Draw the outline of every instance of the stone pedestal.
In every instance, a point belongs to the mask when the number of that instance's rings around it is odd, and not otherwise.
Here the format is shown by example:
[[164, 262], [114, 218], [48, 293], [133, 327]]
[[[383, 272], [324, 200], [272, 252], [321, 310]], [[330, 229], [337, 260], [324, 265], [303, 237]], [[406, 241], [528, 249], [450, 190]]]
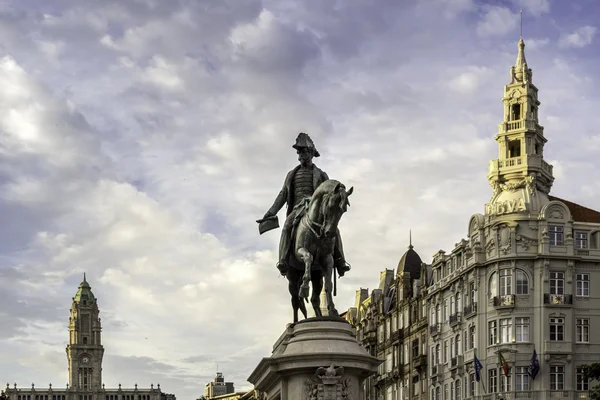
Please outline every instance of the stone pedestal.
[[260, 393], [264, 393], [264, 400], [359, 400], [363, 398], [363, 380], [374, 373], [382, 361], [372, 356], [357, 342], [355, 329], [344, 319], [332, 317], [321, 317], [319, 318], [310, 318], [288, 326], [285, 331], [275, 344], [271, 357], [263, 358], [248, 379]]

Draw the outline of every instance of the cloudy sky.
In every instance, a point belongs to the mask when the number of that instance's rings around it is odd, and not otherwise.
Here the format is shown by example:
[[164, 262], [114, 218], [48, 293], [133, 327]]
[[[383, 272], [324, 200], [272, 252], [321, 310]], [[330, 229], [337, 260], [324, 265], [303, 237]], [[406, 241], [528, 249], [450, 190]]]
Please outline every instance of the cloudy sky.
[[104, 381], [109, 387], [157, 384], [182, 399], [196, 399], [218, 368], [240, 389], [250, 388], [246, 379], [292, 318], [286, 281], [275, 269], [278, 230], [259, 237], [255, 221], [272, 205], [287, 172], [298, 163], [292, 145], [299, 131], [310, 133], [322, 156], [314, 161], [331, 176], [356, 189], [340, 226], [352, 271], [339, 281], [337, 303], [340, 311], [351, 306], [357, 288], [375, 288], [380, 270], [394, 268], [407, 247], [410, 228], [415, 248], [427, 263], [438, 249], [450, 250], [466, 234], [469, 216], [482, 211], [491, 194], [486, 178], [488, 161], [498, 157], [494, 136], [503, 114], [501, 98], [516, 56], [519, 33], [519, 8], [523, 8], [527, 60], [541, 95], [540, 119], [548, 139], [545, 153], [555, 172], [554, 195], [600, 210], [600, 157], [600, 47], [597, 29], [600, 5], [596, 0], [369, 0], [218, 0], [0, 0], [0, 383], [63, 387], [68, 380], [65, 350], [70, 302], [85, 271], [100, 303], [105, 348]]

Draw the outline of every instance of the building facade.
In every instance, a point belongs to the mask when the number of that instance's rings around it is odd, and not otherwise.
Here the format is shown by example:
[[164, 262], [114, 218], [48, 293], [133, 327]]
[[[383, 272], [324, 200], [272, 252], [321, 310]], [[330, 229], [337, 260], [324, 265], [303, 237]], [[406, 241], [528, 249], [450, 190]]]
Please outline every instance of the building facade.
[[[482, 213], [473, 214], [468, 223], [468, 237], [459, 241], [449, 253], [441, 250], [434, 255], [430, 266], [423, 267], [417, 276], [412, 269], [398, 271], [390, 290], [383, 286], [368, 297], [361, 289], [355, 305], [345, 316], [357, 327], [358, 336], [371, 353], [385, 361], [377, 375], [365, 383], [370, 389], [367, 399], [398, 400], [428, 397], [433, 400], [452, 400], [471, 399], [492, 400], [521, 398], [536, 399], [588, 399], [590, 383], [583, 379], [582, 365], [600, 361], [600, 297], [594, 296], [592, 287], [600, 281], [600, 212], [551, 195], [554, 168], [544, 159], [545, 135], [538, 119], [540, 103], [531, 68], [527, 66], [524, 43], [521, 39], [515, 65], [510, 68], [511, 81], [505, 86], [503, 95], [504, 117], [495, 137], [498, 147], [498, 158], [490, 162], [487, 176], [493, 192]], [[423, 327], [427, 330], [427, 340], [423, 343]], [[426, 383], [419, 388], [418, 381]]]
[[36, 388], [34, 384], [29, 388], [18, 388], [16, 382], [11, 389], [8, 383], [4, 392], [8, 400], [175, 400], [175, 395], [163, 393], [158, 385], [151, 384], [150, 388], [138, 388], [136, 383], [133, 389], [121, 388], [121, 384], [115, 389], [107, 389], [102, 381], [102, 363], [104, 352], [102, 341], [102, 329], [98, 304], [84, 273], [84, 277], [72, 301], [68, 328], [69, 334], [69, 340], [66, 349], [68, 365], [69, 382], [64, 389], [53, 388], [51, 384], [46, 388]]
[[207, 400], [219, 397], [225, 395], [235, 394], [234, 383], [232, 382], [225, 382], [224, 376], [221, 372], [217, 372], [213, 382], [210, 382], [205, 385], [205, 391], [204, 396]]
[[427, 370], [428, 358], [427, 333], [428, 323], [426, 303], [426, 287], [431, 278], [431, 268], [423, 264], [420, 257], [410, 244], [408, 250], [401, 258], [396, 271], [386, 269], [380, 276], [380, 286], [369, 295], [367, 289], [360, 289], [356, 295], [355, 305], [346, 312], [346, 319], [357, 328], [357, 338], [370, 354], [384, 361], [379, 367], [377, 374], [367, 379], [364, 384], [365, 398], [369, 400], [410, 398], [415, 399], [427, 399]]

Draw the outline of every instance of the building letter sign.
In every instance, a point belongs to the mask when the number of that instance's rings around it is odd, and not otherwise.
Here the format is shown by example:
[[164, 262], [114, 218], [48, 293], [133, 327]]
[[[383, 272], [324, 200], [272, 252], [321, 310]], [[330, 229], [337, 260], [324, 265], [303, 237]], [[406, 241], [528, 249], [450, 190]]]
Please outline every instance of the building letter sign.
[[508, 214], [516, 212], [526, 211], [527, 210], [525, 202], [523, 198], [516, 199], [504, 201], [499, 202], [489, 203], [485, 205], [485, 215], [497, 215]]

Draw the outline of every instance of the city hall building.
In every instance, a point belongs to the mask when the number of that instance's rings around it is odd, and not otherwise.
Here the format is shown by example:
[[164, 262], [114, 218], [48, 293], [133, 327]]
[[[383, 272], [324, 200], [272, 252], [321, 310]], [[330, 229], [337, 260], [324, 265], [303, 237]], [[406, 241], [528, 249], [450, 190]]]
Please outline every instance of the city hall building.
[[102, 382], [102, 363], [104, 352], [101, 334], [102, 329], [97, 301], [84, 274], [84, 278], [72, 300], [68, 329], [69, 333], [69, 340], [66, 349], [68, 365], [69, 382], [65, 388], [47, 387], [36, 387], [33, 383], [30, 388], [18, 388], [16, 382], [12, 388], [8, 383], [3, 394], [10, 400], [175, 400], [175, 396], [161, 392], [159, 383], [156, 387], [152, 384], [150, 388], [138, 388], [136, 383], [134, 388], [122, 388], [120, 383], [116, 389], [107, 389]]
[[[355, 306], [346, 313], [346, 318], [357, 327], [358, 338], [373, 355], [385, 360], [378, 374], [365, 382], [367, 400], [399, 400], [421, 398], [436, 400], [482, 399], [588, 399], [590, 383], [583, 379], [582, 365], [600, 361], [600, 298], [590, 287], [600, 285], [600, 212], [551, 195], [554, 168], [544, 160], [544, 150], [547, 140], [538, 119], [539, 106], [538, 93], [525, 57], [525, 43], [520, 40], [516, 64], [510, 68], [511, 81], [505, 86], [503, 95], [504, 116], [497, 133], [498, 158], [490, 162], [487, 176], [493, 192], [483, 214], [474, 214], [468, 222], [467, 239], [460, 240], [450, 252], [439, 251], [415, 276], [416, 267], [397, 269], [395, 277], [370, 295], [363, 288], [358, 292]], [[424, 345], [422, 329], [427, 332]]]

